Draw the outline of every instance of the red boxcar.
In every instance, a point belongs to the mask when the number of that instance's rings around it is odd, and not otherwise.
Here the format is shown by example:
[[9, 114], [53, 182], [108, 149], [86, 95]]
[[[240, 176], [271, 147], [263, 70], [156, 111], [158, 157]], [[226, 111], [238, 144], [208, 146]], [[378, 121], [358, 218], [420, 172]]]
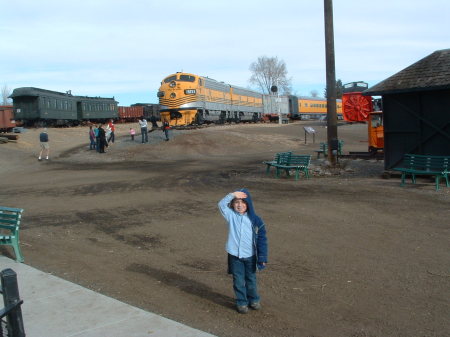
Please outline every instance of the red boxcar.
[[16, 126], [15, 120], [14, 119], [13, 106], [0, 106], [0, 131], [9, 131]]
[[118, 107], [119, 117], [119, 118], [125, 120], [135, 120], [142, 117], [144, 114], [144, 107], [142, 106], [134, 106], [130, 107], [120, 106]]

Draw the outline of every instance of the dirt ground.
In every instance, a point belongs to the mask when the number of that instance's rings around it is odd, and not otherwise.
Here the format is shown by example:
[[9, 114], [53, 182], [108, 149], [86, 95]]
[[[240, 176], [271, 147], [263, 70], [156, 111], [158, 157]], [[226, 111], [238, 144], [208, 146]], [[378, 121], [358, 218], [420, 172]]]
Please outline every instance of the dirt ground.
[[[128, 136], [129, 124], [118, 125], [116, 142], [102, 155], [88, 149], [88, 131], [86, 127], [49, 129], [51, 156], [50, 161], [37, 161], [39, 128], [20, 134], [19, 141], [0, 145], [0, 205], [25, 208], [21, 237], [25, 263], [114, 298], [219, 336], [311, 336], [320, 337], [427, 336], [450, 337], [450, 229], [450, 187], [435, 191], [433, 181], [428, 178], [419, 179], [418, 184], [399, 187], [400, 177], [383, 178], [383, 161], [340, 160], [342, 170], [322, 170], [325, 161], [316, 159], [314, 151], [326, 137], [326, 127], [317, 123], [300, 122], [287, 125], [263, 124], [217, 126], [187, 131], [174, 131], [172, 140], [164, 143], [162, 131], [151, 132], [149, 145], [131, 141]], [[263, 310], [240, 316], [234, 309], [232, 281], [226, 270], [226, 225], [217, 208], [217, 203], [226, 193], [245, 186], [252, 192], [257, 213], [266, 221], [269, 244], [269, 263], [267, 269], [257, 274]], [[310, 180], [267, 177], [262, 161], [271, 159], [276, 152], [287, 150], [313, 155], [313, 174]], [[339, 138], [344, 140], [344, 152], [367, 150], [366, 125], [339, 125]], [[309, 135], [305, 145], [304, 125], [313, 126], [317, 131], [314, 145]], [[0, 253], [12, 257], [11, 248], [1, 247]]]

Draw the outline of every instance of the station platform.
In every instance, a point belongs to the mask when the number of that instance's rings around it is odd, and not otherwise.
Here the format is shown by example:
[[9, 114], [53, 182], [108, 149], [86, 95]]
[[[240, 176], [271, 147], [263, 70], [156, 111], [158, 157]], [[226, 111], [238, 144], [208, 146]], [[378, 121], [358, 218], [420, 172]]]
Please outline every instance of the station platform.
[[[77, 336], [90, 337], [208, 337], [215, 337], [208, 333], [195, 329], [158, 315], [132, 306], [36, 269], [25, 264], [17, 262], [4, 256], [0, 256], [0, 271], [9, 268], [16, 272], [18, 281], [20, 298], [24, 301], [21, 307], [26, 336], [35, 337], [73, 337]], [[0, 293], [0, 308], [3, 308], [3, 300]]]

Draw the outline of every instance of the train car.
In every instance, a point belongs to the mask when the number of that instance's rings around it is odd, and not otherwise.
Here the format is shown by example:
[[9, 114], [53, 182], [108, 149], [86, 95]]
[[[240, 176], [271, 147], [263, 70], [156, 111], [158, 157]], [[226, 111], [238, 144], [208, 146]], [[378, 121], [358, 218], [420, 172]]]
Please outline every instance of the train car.
[[144, 106], [132, 106], [128, 107], [124, 106], [118, 106], [118, 110], [119, 120], [126, 122], [127, 121], [136, 121], [141, 118], [144, 114]]
[[167, 120], [171, 126], [209, 123], [213, 122], [216, 123], [254, 121], [261, 120], [263, 111], [262, 94], [249, 90], [214, 80], [209, 78], [187, 73], [178, 72], [167, 77], [162, 81], [157, 95], [159, 98], [161, 119]]
[[16, 125], [16, 124], [13, 113], [13, 106], [9, 105], [4, 105], [6, 106], [0, 106], [0, 132], [8, 132], [12, 130]]
[[281, 114], [282, 118], [287, 117], [287, 118], [296, 119], [292, 117], [298, 115], [298, 97], [291, 95], [273, 96], [275, 95], [263, 95], [263, 116], [264, 120], [269, 121], [279, 121], [279, 114]]
[[132, 122], [137, 120], [143, 117], [149, 120], [153, 116], [155, 116], [156, 120], [160, 120], [159, 108], [159, 104], [143, 103], [135, 103], [128, 107], [124, 106], [119, 106], [118, 108], [119, 120], [123, 122]]
[[105, 121], [111, 119], [118, 119], [118, 102], [113, 98], [90, 97], [84, 96], [74, 96], [76, 100], [77, 106], [77, 111], [79, 116], [82, 116], [78, 120], [101, 121]]
[[39, 123], [47, 125], [78, 125], [82, 120], [104, 121], [109, 119], [118, 117], [117, 102], [112, 98], [77, 96], [72, 95], [70, 91], [64, 93], [31, 87], [16, 88], [10, 97], [13, 101], [14, 114], [15, 120], [26, 125], [33, 125]]
[[[327, 99], [323, 98], [309, 97], [298, 97], [298, 114], [292, 114], [291, 117], [293, 119], [310, 120], [308, 119], [319, 119], [327, 116]], [[342, 100], [338, 99], [336, 101], [336, 111], [338, 119], [342, 119]]]
[[159, 104], [147, 103], [134, 103], [136, 104], [132, 104], [131, 107], [138, 106], [144, 107], [143, 108], [143, 116], [148, 120], [153, 116], [157, 117], [156, 118], [156, 120], [160, 121], [161, 120], [160, 115], [160, 108]]

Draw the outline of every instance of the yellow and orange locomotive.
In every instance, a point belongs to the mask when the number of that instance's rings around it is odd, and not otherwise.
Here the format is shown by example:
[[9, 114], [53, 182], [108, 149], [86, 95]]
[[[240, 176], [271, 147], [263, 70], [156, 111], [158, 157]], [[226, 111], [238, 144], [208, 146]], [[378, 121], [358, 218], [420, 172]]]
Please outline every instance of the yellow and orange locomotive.
[[201, 124], [205, 122], [225, 123], [226, 122], [245, 122], [261, 120], [263, 111], [262, 94], [246, 89], [220, 82], [209, 78], [182, 72], [178, 72], [165, 78], [161, 83], [158, 93], [160, 108], [161, 120], [167, 120], [171, 126], [178, 125]]

